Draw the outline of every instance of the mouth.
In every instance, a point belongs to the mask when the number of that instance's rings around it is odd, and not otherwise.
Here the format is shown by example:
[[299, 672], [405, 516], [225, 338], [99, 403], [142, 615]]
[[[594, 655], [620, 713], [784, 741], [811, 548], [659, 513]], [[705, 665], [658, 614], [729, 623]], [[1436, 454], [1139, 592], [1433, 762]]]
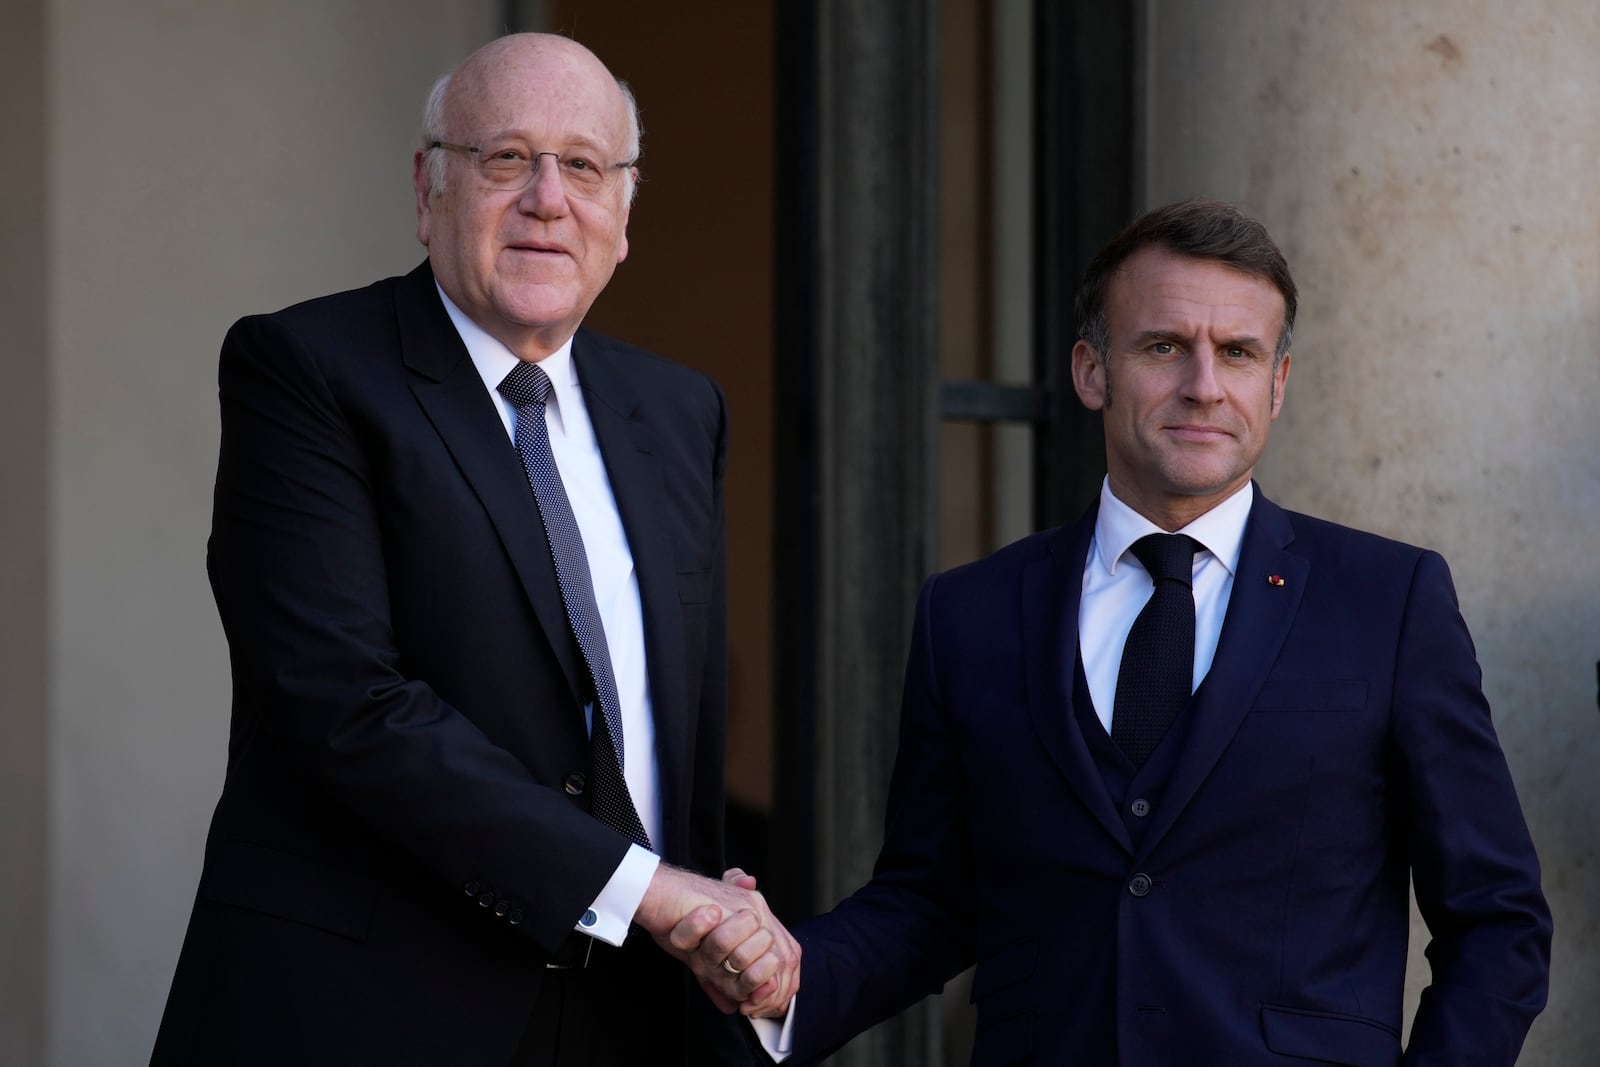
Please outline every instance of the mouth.
[[1213, 443], [1231, 438], [1233, 435], [1227, 430], [1217, 427], [1189, 424], [1164, 426], [1166, 432], [1181, 441], [1196, 443]]
[[538, 241], [526, 241], [524, 242], [513, 242], [506, 245], [507, 250], [519, 253], [546, 256], [564, 256], [569, 254], [567, 249], [557, 243]]

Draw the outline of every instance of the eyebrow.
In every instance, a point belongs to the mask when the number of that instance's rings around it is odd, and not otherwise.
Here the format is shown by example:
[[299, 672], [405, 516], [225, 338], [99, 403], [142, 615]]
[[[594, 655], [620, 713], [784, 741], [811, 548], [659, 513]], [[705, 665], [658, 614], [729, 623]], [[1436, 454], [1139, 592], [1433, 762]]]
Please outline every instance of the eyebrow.
[[[482, 146], [510, 140], [518, 140], [532, 144], [534, 139], [526, 135], [523, 131], [514, 129], [501, 129], [485, 135], [479, 140]], [[579, 134], [570, 137], [564, 142], [567, 149], [577, 148], [598, 152], [610, 150], [588, 136]]]
[[[1167, 342], [1186, 346], [1189, 340], [1182, 334], [1167, 330], [1145, 330], [1135, 337], [1133, 346], [1141, 348], [1155, 342]], [[1260, 339], [1253, 336], [1246, 335], [1223, 340], [1217, 344], [1217, 348], [1241, 348], [1258, 352], [1264, 351], [1266, 347]]]

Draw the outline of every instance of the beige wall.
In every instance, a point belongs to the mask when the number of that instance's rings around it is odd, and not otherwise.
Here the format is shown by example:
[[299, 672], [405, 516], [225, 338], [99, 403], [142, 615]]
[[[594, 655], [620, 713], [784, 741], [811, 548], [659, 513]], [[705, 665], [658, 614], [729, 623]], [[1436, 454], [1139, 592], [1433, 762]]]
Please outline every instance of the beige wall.
[[[1600, 901], [1592, 877], [1600, 858], [1600, 720], [1596, 716], [1596, 660], [1600, 658], [1600, 415], [1600, 204], [1594, 193], [1600, 150], [1600, 8], [1587, 0], [1498, 3], [1284, 0], [1146, 0], [1145, 202], [1151, 205], [1199, 193], [1235, 201], [1264, 219], [1283, 245], [1303, 294], [1286, 407], [1258, 475], [1266, 491], [1285, 505], [1442, 550], [1452, 566], [1499, 729], [1541, 856], [1557, 928], [1550, 1008], [1535, 1026], [1521, 1062], [1536, 1067], [1589, 1063], [1600, 1040]], [[1410, 986], [1413, 999], [1427, 969], [1414, 952]]]
[[[215, 353], [233, 318], [409, 269], [423, 254], [414, 239], [409, 164], [423, 94], [434, 76], [492, 33], [498, 4], [404, 0], [146, 0], [51, 0], [32, 42], [14, 35], [11, 15], [0, 35], [8, 86], [36, 55], [42, 90], [21, 93], [23, 129], [47, 151], [11, 151], [41, 168], [26, 215], [13, 227], [17, 198], [7, 197], [4, 290], [25, 313], [4, 354], [5, 408], [4, 491], [6, 730], [20, 722], [22, 747], [2, 746], [6, 797], [47, 781], [48, 823], [47, 846], [6, 808], [7, 887], [0, 912], [6, 1036], [43, 1033], [45, 1047], [0, 1044], [4, 1063], [128, 1064], [147, 1058], [196, 883], [204, 832], [223, 772], [229, 689], [225, 650], [206, 583], [203, 560], [216, 448]], [[37, 967], [11, 959], [41, 925], [30, 891], [45, 902], [43, 962]], [[48, 742], [27, 766], [30, 743], [48, 725]], [[31, 969], [34, 986], [13, 996], [13, 981]], [[37, 238], [24, 223], [37, 213]]]

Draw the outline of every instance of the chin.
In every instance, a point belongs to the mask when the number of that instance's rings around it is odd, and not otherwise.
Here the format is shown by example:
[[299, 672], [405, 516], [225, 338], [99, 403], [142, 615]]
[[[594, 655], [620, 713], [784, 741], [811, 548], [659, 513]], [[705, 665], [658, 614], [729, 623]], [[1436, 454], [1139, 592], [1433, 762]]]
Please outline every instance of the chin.
[[545, 328], [578, 317], [574, 305], [569, 302], [554, 303], [545, 301], [515, 302], [495, 308], [497, 313], [507, 321], [527, 328]]
[[1225, 491], [1239, 479], [1239, 473], [1228, 471], [1200, 471], [1190, 470], [1168, 472], [1167, 483], [1171, 491], [1180, 495], [1201, 497], [1213, 495]]

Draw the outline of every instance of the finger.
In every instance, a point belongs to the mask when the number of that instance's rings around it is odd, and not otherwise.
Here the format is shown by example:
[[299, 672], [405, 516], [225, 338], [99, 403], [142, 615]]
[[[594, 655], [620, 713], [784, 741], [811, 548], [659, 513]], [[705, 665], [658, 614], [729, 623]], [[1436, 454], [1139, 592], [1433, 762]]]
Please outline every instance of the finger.
[[784, 991], [778, 979], [774, 978], [755, 990], [751, 995], [739, 1004], [739, 1010], [749, 1018], [765, 1018], [784, 1015], [793, 999], [792, 995]]
[[737, 866], [724, 872], [722, 879], [724, 883], [746, 890], [755, 890], [757, 886], [757, 879]]
[[742, 971], [751, 963], [773, 950], [774, 940], [773, 932], [758, 925], [754, 917], [745, 917], [741, 914], [737, 921], [726, 922], [718, 926], [709, 937], [711, 944], [706, 954], [720, 963], [725, 959], [731, 960], [735, 969]]
[[698, 948], [706, 937], [719, 927], [723, 917], [722, 909], [714, 905], [705, 905], [691, 911], [672, 928], [668, 936], [668, 940], [672, 947], [682, 952], [691, 952]]
[[773, 951], [774, 945], [770, 932], [758, 929], [747, 939], [734, 946], [724, 955], [719, 955], [720, 949], [712, 949], [712, 939], [708, 938], [693, 958], [691, 966], [699, 978], [712, 981], [723, 994], [735, 1003], [741, 1003], [749, 998], [751, 992], [768, 982], [779, 969], [780, 956]]
[[741, 968], [736, 989], [739, 995], [737, 999], [742, 1002], [749, 999], [755, 990], [760, 988], [770, 981], [778, 978], [781, 970], [781, 959], [775, 952], [768, 951]]
[[771, 954], [761, 948], [766, 935], [762, 934], [741, 946], [733, 953], [722, 959], [703, 953], [696, 958], [701, 964], [695, 967], [696, 973], [703, 977], [710, 977], [731, 1001], [738, 1003], [748, 999], [750, 991], [765, 983], [773, 969], [769, 963], [760, 963]]
[[702, 940], [697, 956], [706, 968], [720, 968], [724, 961], [734, 957], [733, 964], [735, 969], [742, 970], [744, 961], [752, 961], [770, 949], [772, 942], [772, 934], [761, 929], [755, 916], [747, 910], [731, 914]]
[[779, 988], [779, 982], [775, 978], [769, 980], [761, 986], [754, 990], [746, 1000], [738, 1005], [738, 1010], [750, 1017], [763, 1017], [772, 1010], [772, 1002]]
[[781, 983], [775, 978], [758, 989], [748, 998], [740, 1004], [740, 1010], [752, 1018], [780, 1017], [786, 1013], [793, 999], [794, 986], [790, 985], [786, 991]]
[[[752, 990], [766, 984], [766, 976], [772, 969], [770, 962], [762, 962], [769, 958], [764, 955], [758, 960], [753, 973], [739, 968], [736, 974], [725, 965], [733, 961], [727, 960], [710, 963], [706, 970], [700, 969], [707, 963], [702, 953], [696, 956], [695, 970], [701, 981], [710, 983], [728, 1002], [736, 1007], [748, 999]], [[737, 970], [738, 964], [732, 963]]]
[[801, 968], [800, 964], [801, 950], [799, 945], [786, 930], [780, 930], [782, 936], [775, 941], [773, 952], [781, 961], [781, 966], [769, 985], [765, 985], [753, 991], [741, 1006], [741, 1010], [753, 1017], [763, 1017], [786, 1012], [789, 1004], [799, 989]]

